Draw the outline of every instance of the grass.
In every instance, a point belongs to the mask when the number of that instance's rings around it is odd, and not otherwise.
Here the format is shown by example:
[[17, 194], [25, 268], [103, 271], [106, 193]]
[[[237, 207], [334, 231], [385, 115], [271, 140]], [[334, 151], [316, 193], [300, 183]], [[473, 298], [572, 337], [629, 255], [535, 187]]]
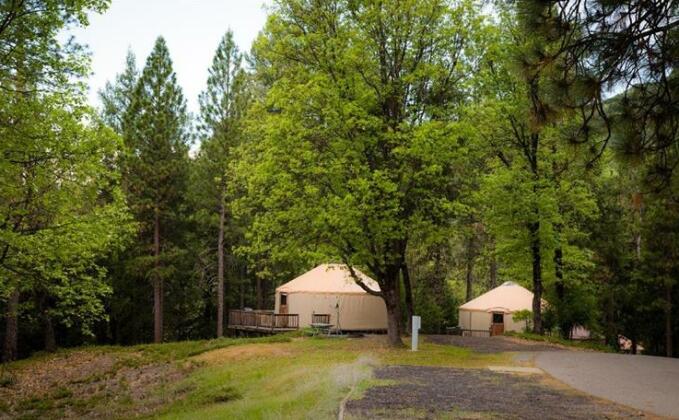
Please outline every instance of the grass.
[[543, 335], [527, 332], [506, 332], [505, 335], [527, 340], [544, 342], [570, 347], [596, 351], [613, 353], [617, 351], [612, 347], [598, 342], [592, 341], [569, 340], [556, 336]]
[[[492, 364], [511, 364], [511, 356], [504, 354], [479, 354], [466, 349], [424, 342], [417, 353], [406, 348], [394, 349], [386, 346], [386, 337], [344, 338], [301, 337], [291, 334], [252, 339], [221, 339], [125, 347], [110, 346], [74, 349], [70, 360], [68, 351], [50, 357], [42, 355], [10, 365], [10, 372], [18, 374], [24, 369], [39, 371], [67, 363], [76, 355], [90, 355], [94, 359], [115, 356], [115, 361], [108, 364], [107, 368], [79, 374], [74, 379], [49, 388], [49, 392], [23, 395], [11, 408], [0, 404], [0, 418], [4, 412], [16, 417], [102, 416], [107, 417], [149, 416], [172, 419], [207, 418], [332, 418], [340, 402], [352, 388], [352, 397], [360, 396], [368, 387], [386, 385], [371, 378], [373, 366], [391, 364], [442, 366], [479, 368]], [[22, 381], [0, 389], [0, 400], [5, 398], [3, 392], [16, 392]], [[160, 376], [147, 384], [142, 380], [151, 374]], [[137, 395], [141, 390], [145, 393], [141, 398]]]
[[[300, 339], [288, 343], [262, 344], [237, 352], [232, 349], [206, 354], [206, 358], [198, 358], [206, 364], [186, 380], [193, 386], [193, 391], [185, 398], [167, 407], [160, 413], [160, 417], [177, 419], [203, 417], [216, 418], [327, 418], [332, 416], [342, 398], [352, 384], [370, 376], [369, 366], [370, 360], [336, 340]], [[214, 388], [228, 386], [237, 397], [224, 403], [204, 404], [210, 399]]]
[[240, 345], [254, 343], [278, 343], [289, 342], [292, 338], [298, 336], [294, 333], [251, 338], [230, 338], [226, 337], [208, 340], [183, 341], [158, 344], [147, 344], [132, 346], [94, 346], [84, 349], [90, 349], [93, 351], [105, 351], [112, 352], [137, 353], [143, 356], [142, 361], [152, 361], [156, 362], [165, 361], [176, 361], [199, 355], [203, 353], [235, 345]]
[[[368, 387], [387, 384], [370, 378], [371, 367], [382, 364], [399, 364], [468, 367], [480, 367], [498, 363], [510, 363], [510, 355], [489, 355], [474, 353], [466, 349], [423, 343], [417, 353], [406, 349], [391, 349], [384, 344], [384, 337], [377, 338], [347, 339], [306, 338], [285, 343], [258, 346], [260, 355], [249, 355], [243, 359], [230, 350], [204, 355], [205, 366], [188, 379], [195, 389], [191, 394], [163, 410], [161, 417], [176, 419], [200, 417], [243, 418], [333, 418], [339, 403], [353, 386], [355, 394], [360, 396]], [[238, 397], [223, 404], [202, 405], [215, 386], [231, 386]]]

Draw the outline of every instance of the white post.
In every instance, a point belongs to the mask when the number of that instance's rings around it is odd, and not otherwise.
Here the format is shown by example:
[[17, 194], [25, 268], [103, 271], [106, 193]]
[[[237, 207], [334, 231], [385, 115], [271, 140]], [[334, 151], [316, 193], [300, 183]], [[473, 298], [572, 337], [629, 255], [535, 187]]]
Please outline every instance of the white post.
[[411, 325], [412, 325], [411, 344], [411, 350], [413, 351], [417, 351], [418, 349], [418, 332], [421, 326], [421, 317], [419, 316], [412, 316], [412, 320]]

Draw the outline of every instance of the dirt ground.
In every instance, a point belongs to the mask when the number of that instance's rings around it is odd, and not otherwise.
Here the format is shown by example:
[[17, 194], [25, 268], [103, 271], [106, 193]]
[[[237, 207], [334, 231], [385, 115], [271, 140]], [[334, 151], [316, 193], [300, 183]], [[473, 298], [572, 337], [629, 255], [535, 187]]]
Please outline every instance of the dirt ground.
[[557, 419], [636, 418], [644, 417], [643, 413], [588, 396], [555, 384], [544, 383], [542, 376], [533, 376], [497, 373], [484, 369], [467, 369], [413, 366], [387, 366], [375, 370], [375, 378], [387, 384], [368, 388], [361, 398], [348, 401], [346, 408], [349, 418], [476, 418]]
[[9, 418], [86, 418], [109, 417], [114, 414], [123, 417], [147, 414], [176, 397], [175, 390], [168, 392], [162, 392], [166, 385], [171, 385], [187, 375], [191, 367], [168, 362], [156, 363], [149, 363], [134, 353], [118, 354], [109, 354], [91, 351], [76, 351], [66, 354], [57, 354], [11, 372], [12, 384], [0, 387], [0, 419]]
[[468, 337], [448, 335], [429, 335], [425, 338], [430, 342], [443, 345], [447, 344], [471, 349], [476, 352], [485, 353], [516, 352], [529, 352], [567, 350], [565, 347], [545, 343], [533, 342], [505, 336], [485, 337]]

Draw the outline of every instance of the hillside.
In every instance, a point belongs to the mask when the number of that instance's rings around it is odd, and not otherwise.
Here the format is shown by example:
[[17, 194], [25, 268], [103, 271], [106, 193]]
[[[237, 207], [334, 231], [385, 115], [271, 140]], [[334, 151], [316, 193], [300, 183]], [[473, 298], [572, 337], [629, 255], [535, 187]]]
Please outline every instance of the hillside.
[[[480, 400], [471, 406], [467, 396], [480, 386], [492, 387], [495, 404], [501, 404], [504, 412], [521, 414], [525, 408], [516, 404], [515, 395], [502, 391], [500, 386], [505, 382], [521, 388], [529, 395], [557, 395], [558, 399], [545, 401], [530, 410], [549, 412], [555, 405], [576, 403], [588, 410], [624, 410], [619, 407], [597, 401], [543, 380], [537, 382], [529, 377], [495, 373], [485, 368], [491, 365], [517, 366], [526, 364], [515, 360], [514, 353], [478, 353], [470, 349], [425, 341], [417, 352], [389, 347], [385, 336], [357, 338], [309, 338], [289, 336], [275, 336], [261, 339], [225, 339], [127, 347], [93, 347], [65, 350], [52, 355], [40, 355], [7, 365], [2, 374], [0, 418], [128, 418], [132, 417], [209, 418], [336, 418], [341, 402], [345, 408], [348, 419], [370, 417], [375, 414], [416, 417], [464, 412], [485, 413], [498, 412], [498, 407], [488, 406], [486, 401]], [[509, 350], [531, 349], [532, 344], [516, 344]]]

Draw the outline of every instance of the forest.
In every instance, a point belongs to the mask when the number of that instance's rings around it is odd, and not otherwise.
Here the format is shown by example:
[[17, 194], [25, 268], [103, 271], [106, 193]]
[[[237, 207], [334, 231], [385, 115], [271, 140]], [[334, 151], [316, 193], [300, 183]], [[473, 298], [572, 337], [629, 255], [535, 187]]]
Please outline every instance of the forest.
[[519, 283], [535, 293], [530, 323], [533, 333], [567, 336], [576, 325], [586, 327], [604, 342], [617, 347], [622, 335], [649, 354], [679, 358], [679, 0], [274, 0], [267, 21], [248, 52], [238, 47], [229, 28], [216, 48], [196, 114], [190, 113], [162, 33], [146, 58], [128, 54], [116, 78], [99, 92], [100, 106], [86, 99], [90, 63], [86, 47], [61, 35], [69, 28], [88, 25], [88, 15], [107, 12], [108, 0], [4, 0], [0, 2], [0, 338], [4, 362], [26, 357], [38, 351], [91, 344], [135, 344], [225, 336], [228, 309], [272, 309], [275, 287], [321, 263], [340, 263], [365, 272], [377, 281], [388, 312], [390, 345], [399, 346], [411, 315], [421, 315], [423, 332], [438, 332], [457, 324], [457, 306], [508, 280]]

